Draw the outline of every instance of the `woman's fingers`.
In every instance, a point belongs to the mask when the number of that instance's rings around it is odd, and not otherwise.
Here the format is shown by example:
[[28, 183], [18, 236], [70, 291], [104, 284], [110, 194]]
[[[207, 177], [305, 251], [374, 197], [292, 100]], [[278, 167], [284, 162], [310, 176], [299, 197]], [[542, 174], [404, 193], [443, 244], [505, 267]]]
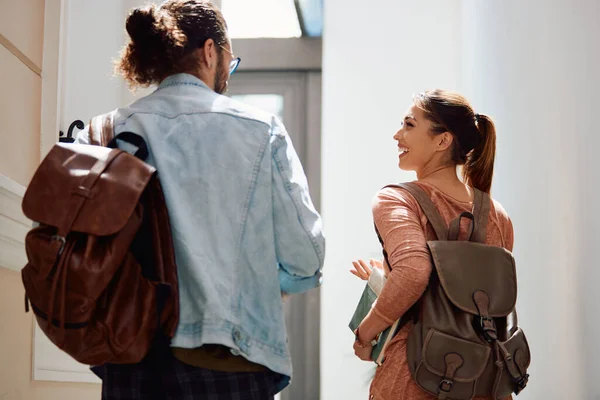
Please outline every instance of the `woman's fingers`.
[[363, 280], [368, 280], [371, 271], [367, 272], [366, 272], [362, 265], [357, 261], [353, 261], [352, 263], [354, 268], [354, 270], [349, 271]]
[[372, 272], [372, 268], [378, 268], [383, 269], [383, 264], [379, 261], [374, 259], [370, 259], [368, 264], [365, 260], [352, 261], [352, 264], [355, 270], [350, 270], [351, 273], [360, 278], [364, 280], [368, 280]]
[[359, 260], [358, 262], [360, 266], [364, 272], [367, 276], [367, 277], [370, 276], [371, 272], [371, 267], [363, 260]]
[[352, 273], [360, 278], [364, 280], [365, 279], [365, 275], [360, 266], [356, 261], [353, 261], [352, 264], [354, 268], [354, 270], [351, 270]]
[[360, 274], [353, 270], [350, 270], [351, 273], [356, 276], [362, 279], [364, 279], [363, 276], [360, 275]]

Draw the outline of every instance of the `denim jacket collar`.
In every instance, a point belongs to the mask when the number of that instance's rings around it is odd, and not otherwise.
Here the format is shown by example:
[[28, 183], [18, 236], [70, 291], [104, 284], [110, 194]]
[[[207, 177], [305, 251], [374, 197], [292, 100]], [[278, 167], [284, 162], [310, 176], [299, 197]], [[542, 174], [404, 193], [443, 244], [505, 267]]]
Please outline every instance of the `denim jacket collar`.
[[200, 87], [203, 89], [212, 91], [205, 82], [200, 79], [192, 74], [184, 73], [179, 73], [170, 76], [166, 78], [159, 84], [158, 89], [162, 89], [166, 87], [180, 85], [191, 85]]

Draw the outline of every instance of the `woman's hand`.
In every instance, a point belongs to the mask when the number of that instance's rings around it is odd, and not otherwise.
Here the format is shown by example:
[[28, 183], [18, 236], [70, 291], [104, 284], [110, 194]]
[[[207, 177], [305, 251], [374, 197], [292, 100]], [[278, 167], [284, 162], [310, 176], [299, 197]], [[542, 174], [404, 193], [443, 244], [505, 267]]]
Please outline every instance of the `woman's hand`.
[[353, 274], [363, 280], [368, 280], [371, 274], [372, 268], [376, 268], [383, 269], [383, 265], [380, 261], [373, 259], [369, 260], [370, 265], [365, 262], [367, 261], [362, 260], [354, 261], [352, 262], [354, 269], [349, 271]]
[[364, 361], [372, 361], [371, 354], [373, 350], [373, 347], [369, 346], [365, 347], [361, 347], [356, 340], [354, 343], [354, 349], [355, 355], [359, 358]]
[[358, 333], [358, 328], [355, 332], [356, 337], [357, 336], [353, 346], [355, 354], [357, 357], [364, 361], [372, 361], [371, 355], [373, 348], [369, 343], [369, 345], [365, 345], [361, 344]]

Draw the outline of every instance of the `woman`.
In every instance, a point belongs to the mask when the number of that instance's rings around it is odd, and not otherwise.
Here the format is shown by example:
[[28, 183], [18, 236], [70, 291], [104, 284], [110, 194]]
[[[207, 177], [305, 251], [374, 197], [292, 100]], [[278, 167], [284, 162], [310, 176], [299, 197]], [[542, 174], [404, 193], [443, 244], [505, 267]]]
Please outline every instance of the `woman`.
[[[496, 135], [494, 124], [489, 117], [475, 113], [465, 98], [458, 94], [441, 90], [432, 90], [415, 96], [404, 118], [402, 128], [393, 136], [398, 145], [400, 169], [417, 172], [417, 183], [431, 199], [447, 224], [466, 211], [473, 211], [474, 188], [486, 193], [490, 192], [494, 164]], [[378, 192], [373, 201], [373, 217], [384, 243], [390, 265], [371, 260], [371, 266], [384, 269], [387, 276], [387, 282], [375, 305], [359, 326], [354, 347], [356, 355], [363, 360], [370, 360], [372, 340], [409, 310], [420, 299], [428, 284], [432, 268], [426, 241], [435, 238], [435, 233], [414, 197], [402, 188], [386, 188]], [[421, 390], [411, 377], [407, 360], [406, 345], [412, 323], [408, 321], [386, 348], [386, 361], [378, 368], [370, 389], [370, 398], [379, 400], [420, 399], [433, 399], [437, 398]], [[510, 219], [500, 204], [493, 200], [490, 210], [486, 244], [500, 246], [512, 251], [513, 241], [513, 229]], [[352, 274], [367, 280], [372, 269], [364, 260], [354, 261]], [[461, 239], [466, 237], [468, 224], [466, 220], [461, 227]], [[463, 181], [458, 178], [457, 166], [462, 166]]]

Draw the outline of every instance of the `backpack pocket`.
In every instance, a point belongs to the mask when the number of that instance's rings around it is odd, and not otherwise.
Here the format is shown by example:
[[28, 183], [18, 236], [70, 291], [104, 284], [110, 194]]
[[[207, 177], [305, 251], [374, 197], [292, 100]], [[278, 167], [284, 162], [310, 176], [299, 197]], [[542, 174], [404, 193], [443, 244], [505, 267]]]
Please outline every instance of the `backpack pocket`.
[[491, 353], [491, 347], [455, 337], [436, 330], [432, 329], [427, 333], [422, 352], [422, 360], [417, 367], [415, 378], [420, 387], [428, 392], [441, 398], [456, 399], [454, 400], [471, 399], [475, 394], [476, 382], [484, 371]]
[[519, 374], [524, 377], [522, 381], [512, 376], [512, 375], [505, 364], [504, 369], [498, 388], [498, 396], [507, 396], [514, 392], [518, 394], [526, 385], [528, 379], [527, 370], [530, 364], [531, 358], [530, 349], [526, 338], [523, 332], [519, 327], [512, 336], [505, 342], [503, 344], [514, 362], [513, 364]]

